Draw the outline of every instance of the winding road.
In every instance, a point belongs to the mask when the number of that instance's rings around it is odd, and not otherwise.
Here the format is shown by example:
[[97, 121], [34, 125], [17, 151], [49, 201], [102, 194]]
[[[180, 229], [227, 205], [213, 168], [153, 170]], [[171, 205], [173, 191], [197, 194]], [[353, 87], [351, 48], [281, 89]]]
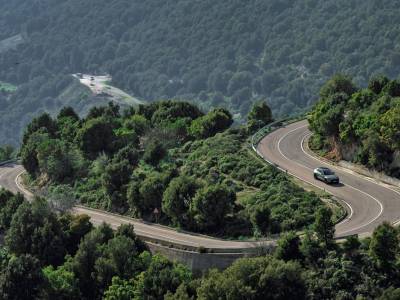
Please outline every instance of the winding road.
[[[117, 228], [120, 224], [133, 224], [136, 234], [146, 241], [155, 242], [167, 245], [172, 245], [176, 246], [180, 249], [185, 249], [193, 251], [197, 251], [199, 247], [203, 247], [213, 253], [219, 254], [226, 253], [234, 254], [245, 253], [254, 253], [254, 251], [258, 251], [259, 247], [268, 248], [274, 245], [274, 241], [234, 241], [218, 239], [198, 234], [188, 233], [179, 231], [163, 226], [151, 223], [147, 223], [127, 217], [122, 216], [106, 212], [100, 210], [92, 209], [80, 206], [75, 206], [72, 211], [77, 214], [85, 214], [91, 217], [91, 221], [95, 226], [104, 222], [110, 224], [113, 228]], [[32, 193], [25, 188], [20, 182], [20, 177], [25, 171], [21, 165], [13, 163], [0, 166], [0, 185], [14, 193], [21, 192], [28, 200], [33, 198]]]
[[[281, 169], [302, 180], [327, 191], [343, 201], [348, 211], [348, 217], [336, 225], [336, 236], [340, 238], [348, 235], [357, 234], [361, 236], [370, 234], [376, 226], [385, 221], [396, 223], [400, 220], [400, 193], [392, 187], [380, 184], [372, 180], [338, 167], [330, 166], [340, 177], [342, 184], [334, 186], [313, 179], [313, 168], [328, 165], [311, 154], [305, 145], [310, 134], [307, 121], [300, 121], [274, 131], [262, 139], [257, 148], [257, 152], [268, 162], [277, 166]], [[202, 247], [208, 249], [213, 253], [252, 253], [260, 247], [268, 248], [274, 245], [275, 241], [234, 241], [217, 239], [201, 235], [179, 231], [155, 224], [148, 223], [98, 210], [91, 209], [79, 206], [73, 208], [75, 213], [89, 215], [94, 224], [108, 223], [114, 228], [122, 224], [130, 223], [134, 225], [137, 235], [148, 241], [154, 241], [166, 244], [172, 244], [181, 248], [193, 251]], [[22, 165], [11, 163], [0, 166], [0, 186], [5, 188], [15, 193], [22, 192], [29, 200], [34, 196], [20, 184], [20, 176], [24, 171]]]
[[[314, 156], [307, 147], [307, 141], [311, 134], [308, 128], [308, 122], [305, 120], [277, 129], [262, 139], [257, 148], [258, 154], [264, 158], [268, 162], [277, 166], [290, 174], [335, 196], [343, 202], [348, 211], [348, 217], [336, 225], [336, 237], [340, 238], [346, 236], [356, 234], [363, 236], [370, 234], [378, 225], [385, 221], [395, 224], [399, 223], [400, 217], [400, 192], [393, 187], [379, 183], [371, 179], [350, 171], [341, 167], [334, 166]], [[327, 166], [334, 170], [336, 174], [340, 177], [341, 184], [337, 185], [328, 185], [313, 178], [313, 169], [320, 166]]]

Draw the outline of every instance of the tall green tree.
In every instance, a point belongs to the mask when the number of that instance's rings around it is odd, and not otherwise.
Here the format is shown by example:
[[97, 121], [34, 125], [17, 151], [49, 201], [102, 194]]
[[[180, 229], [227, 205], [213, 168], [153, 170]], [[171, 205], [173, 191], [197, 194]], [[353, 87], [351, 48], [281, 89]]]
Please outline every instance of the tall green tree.
[[163, 195], [162, 210], [171, 218], [173, 223], [177, 225], [185, 226], [191, 223], [191, 218], [189, 210], [195, 194], [199, 186], [197, 182], [192, 178], [185, 176], [181, 176], [172, 180], [169, 184]]
[[5, 190], [6, 189], [1, 189], [0, 192], [0, 228], [3, 230], [7, 230], [10, 226], [10, 225], [13, 215], [20, 205], [24, 202], [24, 198], [22, 194], [19, 193], [15, 195], [9, 191]]
[[271, 212], [268, 206], [266, 205], [256, 205], [252, 210], [250, 214], [250, 219], [253, 225], [262, 235], [266, 235], [270, 229], [271, 225]]
[[60, 223], [55, 214], [51, 212], [47, 204], [44, 199], [37, 198], [31, 203], [25, 202], [21, 204], [13, 216], [10, 227], [5, 238], [7, 246], [11, 252], [17, 255], [29, 254], [36, 257], [44, 265], [52, 264], [57, 265], [61, 264], [66, 253], [64, 234]]
[[332, 245], [335, 230], [333, 221], [332, 220], [332, 211], [327, 207], [320, 207], [316, 213], [315, 221], [314, 225], [314, 229], [317, 235], [318, 239], [322, 242], [327, 246]]
[[25, 300], [40, 299], [40, 293], [45, 283], [44, 276], [41, 269], [39, 261], [35, 258], [28, 254], [28, 255], [13, 256], [9, 261], [7, 266], [0, 277], [0, 298], [6, 300]]
[[106, 300], [129, 300], [134, 299], [135, 295], [134, 282], [134, 280], [124, 280], [116, 276], [112, 278], [112, 282], [109, 286], [107, 290], [105, 291], [103, 299]]
[[103, 151], [107, 153], [112, 153], [115, 145], [116, 137], [113, 131], [113, 127], [107, 119], [103, 117], [99, 117], [101, 118], [96, 118], [87, 120], [82, 128], [78, 131], [76, 139], [79, 147], [88, 158], [95, 158], [99, 153]]
[[384, 223], [378, 226], [374, 231], [372, 237], [369, 248], [370, 255], [375, 259], [379, 266], [388, 272], [392, 268], [397, 256], [399, 248], [399, 241], [398, 234], [396, 230], [393, 226], [388, 223]]
[[300, 251], [300, 239], [298, 235], [294, 232], [289, 232], [287, 233], [282, 235], [278, 241], [277, 245], [277, 249], [275, 251], [275, 256], [280, 259], [287, 261], [292, 260], [297, 260], [302, 258], [302, 255]]
[[248, 121], [247, 123], [250, 130], [253, 131], [262, 127], [272, 122], [273, 121], [272, 114], [270, 107], [268, 106], [266, 102], [262, 101], [258, 102], [256, 102], [253, 106], [247, 117]]
[[154, 255], [151, 259], [150, 263], [146, 270], [137, 276], [135, 284], [135, 295], [140, 299], [148, 299], [163, 300], [168, 291], [173, 292], [183, 283], [191, 281], [191, 275], [187, 268], [180, 264], [173, 263], [162, 256]]
[[213, 185], [215, 186], [210, 186], [199, 189], [194, 198], [190, 209], [198, 228], [205, 231], [211, 230], [215, 230], [217, 227], [222, 226], [227, 215], [232, 212], [233, 205], [236, 199], [236, 194], [225, 185]]
[[73, 272], [69, 271], [63, 266], [56, 268], [52, 266], [48, 266], [43, 269], [43, 273], [45, 282], [45, 286], [43, 289], [41, 297], [47, 300], [57, 299], [64, 300], [76, 300], [81, 299], [80, 292], [78, 287], [78, 283]]

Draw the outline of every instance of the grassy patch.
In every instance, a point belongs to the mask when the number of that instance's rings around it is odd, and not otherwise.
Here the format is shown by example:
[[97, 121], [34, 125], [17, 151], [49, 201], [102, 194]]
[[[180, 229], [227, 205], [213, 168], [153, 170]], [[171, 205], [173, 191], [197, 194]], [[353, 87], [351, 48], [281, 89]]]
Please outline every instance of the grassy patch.
[[11, 84], [6, 82], [0, 81], [0, 91], [4, 92], [11, 93], [15, 92], [17, 88], [17, 86]]

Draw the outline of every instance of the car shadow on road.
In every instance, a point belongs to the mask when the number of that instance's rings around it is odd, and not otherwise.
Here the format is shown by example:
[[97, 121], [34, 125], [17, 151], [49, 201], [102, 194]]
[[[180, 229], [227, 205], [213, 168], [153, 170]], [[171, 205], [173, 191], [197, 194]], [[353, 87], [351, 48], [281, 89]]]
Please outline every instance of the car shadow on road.
[[341, 187], [346, 186], [342, 183], [333, 183], [329, 185], [332, 185], [330, 186], [337, 187]]

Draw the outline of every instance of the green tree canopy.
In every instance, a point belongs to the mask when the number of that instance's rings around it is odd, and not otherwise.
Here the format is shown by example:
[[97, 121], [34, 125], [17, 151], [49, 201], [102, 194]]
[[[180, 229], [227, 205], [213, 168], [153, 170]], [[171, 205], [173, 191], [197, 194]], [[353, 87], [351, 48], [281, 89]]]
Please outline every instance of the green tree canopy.
[[213, 186], [209, 186], [199, 189], [194, 198], [190, 210], [194, 217], [196, 224], [200, 229], [205, 231], [214, 229], [222, 225], [227, 215], [232, 212], [233, 205], [236, 199], [235, 193], [227, 187], [223, 185], [215, 185]]

